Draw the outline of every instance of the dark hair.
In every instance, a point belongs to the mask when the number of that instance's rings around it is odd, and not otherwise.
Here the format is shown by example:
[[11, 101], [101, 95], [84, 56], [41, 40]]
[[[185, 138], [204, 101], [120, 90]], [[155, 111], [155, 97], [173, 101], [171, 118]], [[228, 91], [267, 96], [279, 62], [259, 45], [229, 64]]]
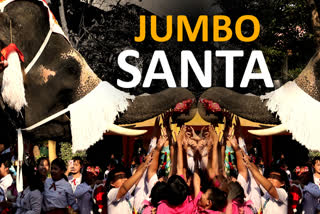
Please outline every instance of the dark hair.
[[236, 200], [242, 204], [243, 203], [244, 203], [245, 194], [243, 189], [241, 185], [237, 182], [230, 182], [229, 184], [229, 188], [228, 197], [229, 199]]
[[271, 169], [269, 174], [273, 173], [271, 172], [275, 172], [281, 175], [279, 176], [280, 180], [279, 181], [284, 183], [283, 189], [287, 190], [285, 191], [288, 192], [288, 189], [290, 185], [287, 173], [283, 170], [277, 167]]
[[112, 188], [113, 188], [111, 184], [114, 180], [115, 178], [115, 174], [121, 172], [125, 172], [128, 177], [128, 175], [127, 171], [124, 166], [120, 165], [117, 165], [114, 169], [109, 172], [107, 180], [105, 186], [107, 190], [108, 193]]
[[180, 176], [176, 175], [172, 175], [168, 180], [167, 185], [168, 183], [169, 190], [168, 203], [171, 205], [176, 206], [182, 204], [186, 199], [189, 194], [189, 191], [188, 186], [184, 179]]
[[313, 167], [315, 165], [317, 161], [320, 161], [320, 156], [317, 156], [313, 158], [312, 163]]
[[[66, 170], [66, 165], [64, 161], [60, 158], [57, 158], [53, 160], [51, 164], [52, 166], [54, 165], [58, 166], [61, 170], [65, 172], [67, 169]], [[68, 180], [67, 176], [63, 173], [63, 177], [67, 182]]]
[[42, 183], [39, 175], [37, 174], [35, 174], [35, 172], [34, 168], [25, 164], [24, 163], [22, 167], [23, 175], [24, 176], [25, 176], [29, 185], [30, 190], [33, 191], [37, 189], [41, 192], [42, 192], [44, 188], [43, 183]]
[[76, 156], [72, 158], [73, 161], [76, 162], [74, 161], [79, 161], [80, 165], [83, 166], [83, 160], [80, 156]]
[[12, 165], [10, 156], [9, 156], [5, 154], [6, 155], [1, 155], [0, 158], [0, 167], [3, 163], [6, 168], [10, 168], [11, 166]]
[[[88, 171], [87, 170], [88, 167], [92, 167], [94, 170], [96, 166], [95, 166], [91, 164], [87, 164], [89, 165], [85, 165], [83, 169], [82, 175], [81, 182], [82, 183], [86, 182], [89, 186], [90, 185], [87, 180]], [[101, 168], [100, 171], [96, 177], [97, 180], [100, 176], [101, 178], [100, 174], [101, 176]]]
[[223, 211], [227, 204], [227, 194], [219, 189], [215, 187], [209, 187], [207, 190], [207, 191], [210, 190], [210, 195], [209, 193], [208, 200], [210, 200], [212, 203], [212, 205], [210, 209], [216, 211]]
[[46, 160], [48, 162], [49, 168], [50, 166], [50, 162], [48, 158], [49, 157], [40, 157], [37, 161], [36, 165], [37, 163], [37, 168], [39, 168], [39, 164], [40, 165], [42, 161]]
[[160, 201], [163, 200], [167, 200], [169, 196], [169, 188], [167, 184], [168, 183], [162, 182], [157, 182], [153, 187], [150, 194], [151, 202], [151, 204], [155, 207], [157, 207]]
[[310, 166], [306, 166], [308, 167], [308, 171], [303, 173], [299, 176], [298, 175], [298, 180], [302, 183], [300, 184], [307, 185], [308, 185], [308, 183], [312, 182], [313, 184], [314, 180], [314, 179], [311, 167]]

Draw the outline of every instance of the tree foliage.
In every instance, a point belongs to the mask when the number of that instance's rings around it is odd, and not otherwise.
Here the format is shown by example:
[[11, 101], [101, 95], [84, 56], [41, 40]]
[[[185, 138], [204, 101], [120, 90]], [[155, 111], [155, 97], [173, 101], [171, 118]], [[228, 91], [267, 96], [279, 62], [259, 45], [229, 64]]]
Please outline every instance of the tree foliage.
[[[249, 0], [219, 0], [220, 4], [225, 12], [234, 19], [236, 19], [244, 14], [251, 14], [257, 17], [261, 25], [261, 30], [259, 39], [253, 44], [253, 48], [262, 49], [270, 71], [274, 78], [283, 78], [284, 73], [283, 68], [286, 59], [288, 59], [288, 71], [289, 79], [293, 79], [300, 73], [311, 57], [315, 52], [315, 48], [313, 40], [313, 32], [311, 20], [311, 9], [308, 5], [308, 1], [302, 0], [257, 0], [253, 1]], [[246, 28], [250, 28], [250, 23], [247, 23], [247, 26], [243, 28], [246, 32]], [[247, 45], [242, 43], [242, 48], [246, 48]]]
[[69, 163], [67, 162], [73, 158], [73, 157], [78, 156], [82, 158], [84, 160], [86, 160], [86, 155], [87, 157], [86, 151], [77, 151], [76, 153], [72, 153], [72, 144], [68, 142], [62, 142], [58, 145], [60, 145], [60, 151], [58, 156], [63, 160], [64, 160], [67, 165]]

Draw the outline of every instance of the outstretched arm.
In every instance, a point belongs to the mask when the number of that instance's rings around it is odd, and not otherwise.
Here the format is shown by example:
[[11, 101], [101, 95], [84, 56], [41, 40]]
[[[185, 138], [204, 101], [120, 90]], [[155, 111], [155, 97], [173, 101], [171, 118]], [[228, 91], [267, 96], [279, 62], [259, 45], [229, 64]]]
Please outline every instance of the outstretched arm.
[[144, 172], [148, 167], [149, 166], [152, 159], [152, 155], [150, 154], [146, 156], [145, 162], [142, 163], [138, 168], [134, 174], [127, 180], [123, 184], [120, 188], [117, 194], [116, 200], [117, 198], [117, 200], [121, 198], [126, 195], [126, 194], [136, 182], [140, 179]]
[[199, 171], [197, 167], [196, 166], [194, 173], [193, 179], [194, 191], [194, 197], [195, 197], [199, 194], [201, 185], [201, 179], [198, 173], [198, 171]]
[[205, 134], [205, 140], [209, 142], [207, 143], [212, 145], [212, 151], [210, 157], [211, 161], [208, 162], [208, 167], [207, 169], [209, 177], [212, 179], [217, 175], [219, 175], [218, 156], [218, 144], [219, 138], [212, 125], [211, 124], [208, 128], [207, 132]]
[[186, 125], [182, 126], [180, 131], [177, 137], [176, 136], [177, 142], [177, 175], [183, 175], [183, 167], [184, 169], [183, 160], [183, 146], [184, 142], [186, 139]]
[[147, 176], [149, 182], [150, 180], [155, 173], [156, 175], [156, 173], [158, 169], [158, 163], [161, 150], [164, 144], [168, 139], [169, 138], [165, 135], [163, 136], [161, 136], [158, 141], [156, 147], [153, 151], [153, 156], [152, 160], [148, 169]]
[[248, 178], [248, 173], [247, 168], [243, 160], [242, 153], [237, 140], [235, 136], [231, 134], [232, 132], [232, 127], [229, 131], [229, 135], [227, 137], [227, 141], [229, 141], [231, 143], [232, 147], [235, 152], [236, 156], [237, 164], [238, 171], [243, 177], [247, 182]]
[[256, 167], [254, 164], [255, 163], [250, 162], [248, 155], [244, 154], [244, 152], [242, 152], [244, 159], [243, 157], [244, 162], [248, 169], [249, 169], [256, 180], [258, 182], [259, 182], [270, 195], [272, 197], [277, 200], [279, 199], [279, 197], [278, 193], [276, 189], [273, 185], [268, 179], [264, 177]]

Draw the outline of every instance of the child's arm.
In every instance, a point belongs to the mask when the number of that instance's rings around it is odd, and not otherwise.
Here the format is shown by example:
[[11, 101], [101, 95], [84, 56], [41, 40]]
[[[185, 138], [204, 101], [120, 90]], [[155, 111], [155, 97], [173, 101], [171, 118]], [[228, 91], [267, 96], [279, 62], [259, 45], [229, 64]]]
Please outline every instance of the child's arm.
[[270, 195], [272, 197], [277, 200], [279, 199], [279, 197], [278, 193], [276, 189], [273, 185], [268, 179], [263, 176], [253, 163], [249, 161], [249, 157], [243, 152], [244, 162], [249, 170], [250, 170], [253, 176], [256, 180], [258, 182], [259, 182]]
[[158, 141], [156, 147], [153, 151], [153, 156], [152, 160], [148, 169], [147, 176], [149, 182], [150, 180], [154, 174], [156, 174], [158, 167], [158, 163], [161, 150], [164, 144], [168, 139], [168, 137], [166, 136], [161, 136]]
[[235, 136], [230, 134], [230, 131], [227, 139], [231, 144], [234, 151], [235, 151], [237, 163], [237, 168], [240, 175], [247, 181], [248, 181], [248, 173], [247, 168], [243, 160], [242, 153], [237, 140]]
[[183, 175], [183, 167], [184, 169], [183, 162], [183, 144], [185, 140], [186, 126], [182, 126], [180, 131], [177, 137], [176, 136], [177, 142], [177, 175]]
[[119, 199], [126, 195], [127, 192], [133, 187], [136, 182], [140, 179], [144, 172], [148, 167], [149, 166], [152, 159], [152, 158], [151, 154], [150, 154], [146, 156], [146, 160], [139, 166], [134, 175], [133, 175], [124, 183], [123, 184], [120, 188], [117, 194], [117, 195], [116, 199], [118, 200]]
[[195, 169], [193, 177], [194, 194], [194, 197], [197, 197], [198, 193], [199, 194], [201, 186], [201, 179], [199, 175], [199, 168], [197, 162], [199, 161], [195, 160]]
[[207, 169], [209, 177], [212, 179], [217, 175], [219, 175], [218, 156], [218, 142], [219, 138], [216, 132], [215, 131], [213, 126], [209, 126], [208, 131], [206, 138], [207, 141], [211, 141], [207, 143], [210, 144], [212, 144], [212, 151], [210, 155], [211, 162], [209, 159], [208, 163], [208, 167]]

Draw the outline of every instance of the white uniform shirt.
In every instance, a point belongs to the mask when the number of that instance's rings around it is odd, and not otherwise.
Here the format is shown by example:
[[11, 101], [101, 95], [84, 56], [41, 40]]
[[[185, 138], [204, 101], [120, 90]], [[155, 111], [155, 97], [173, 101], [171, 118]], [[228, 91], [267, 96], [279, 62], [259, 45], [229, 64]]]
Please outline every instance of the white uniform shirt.
[[245, 180], [243, 176], [239, 173], [238, 176], [237, 180], [244, 190], [245, 196], [245, 201], [251, 200], [253, 203], [253, 207], [257, 213], [260, 210], [261, 206], [261, 192], [260, 187], [259, 187], [250, 171], [248, 171], [248, 181]]
[[93, 204], [92, 197], [92, 193], [93, 191], [91, 187], [87, 183], [83, 182], [77, 186], [75, 191], [74, 194], [77, 200], [77, 201], [79, 208], [80, 214], [89, 214], [93, 213], [92, 208]]
[[70, 184], [64, 179], [63, 178], [58, 181], [54, 182], [51, 178], [47, 178], [45, 182], [43, 196], [43, 210], [46, 211], [50, 211], [56, 208], [67, 208], [69, 204], [74, 210], [78, 210], [78, 206]]
[[30, 189], [28, 186], [23, 192], [19, 193], [17, 199], [16, 203], [13, 204], [14, 207], [17, 207], [16, 214], [40, 214], [41, 212], [42, 199], [42, 195], [40, 191], [38, 190], [30, 191]]
[[75, 178], [74, 179], [72, 175], [68, 177], [68, 181], [71, 185], [73, 192], [76, 190], [77, 186], [81, 183], [82, 179], [82, 175], [79, 176], [81, 177]]
[[134, 197], [131, 195], [132, 191], [134, 188], [131, 188], [126, 194], [126, 195], [121, 198], [117, 200], [116, 198], [119, 190], [121, 188], [112, 188], [107, 195], [108, 199], [107, 206], [108, 204], [108, 213], [113, 214], [131, 214], [133, 211], [133, 207]]
[[282, 214], [287, 213], [288, 207], [288, 195], [286, 191], [284, 189], [280, 188], [276, 188], [279, 198], [278, 200], [277, 200], [270, 196], [268, 192], [266, 192], [264, 196], [262, 198], [263, 214]]
[[6, 199], [6, 196], [8, 187], [10, 187], [12, 185], [13, 181], [11, 174], [9, 174], [4, 177], [0, 179], [0, 187], [2, 191], [0, 191], [0, 201], [4, 201], [2, 200]]

